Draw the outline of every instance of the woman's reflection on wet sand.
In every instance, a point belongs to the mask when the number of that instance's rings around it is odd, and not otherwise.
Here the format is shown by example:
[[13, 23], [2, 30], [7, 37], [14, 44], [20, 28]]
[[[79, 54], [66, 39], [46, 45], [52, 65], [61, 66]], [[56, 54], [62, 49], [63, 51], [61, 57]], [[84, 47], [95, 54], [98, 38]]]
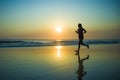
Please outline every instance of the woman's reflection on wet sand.
[[76, 72], [78, 76], [78, 80], [82, 80], [82, 79], [86, 74], [88, 72], [84, 71], [84, 67], [83, 63], [84, 61], [89, 59], [89, 55], [82, 59], [80, 57], [79, 52], [75, 52], [79, 55], [77, 55], [78, 57], [78, 70]]

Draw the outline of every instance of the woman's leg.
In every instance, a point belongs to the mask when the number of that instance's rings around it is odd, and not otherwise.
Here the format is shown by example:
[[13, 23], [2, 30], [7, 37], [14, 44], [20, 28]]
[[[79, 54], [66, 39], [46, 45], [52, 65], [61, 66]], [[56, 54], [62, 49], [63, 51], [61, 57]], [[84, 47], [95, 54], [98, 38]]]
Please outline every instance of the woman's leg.
[[80, 44], [87, 47], [89, 50], [89, 45], [83, 43], [84, 36], [82, 35], [81, 34]]
[[80, 40], [79, 38], [78, 49], [79, 52], [80, 48], [80, 43], [81, 45]]

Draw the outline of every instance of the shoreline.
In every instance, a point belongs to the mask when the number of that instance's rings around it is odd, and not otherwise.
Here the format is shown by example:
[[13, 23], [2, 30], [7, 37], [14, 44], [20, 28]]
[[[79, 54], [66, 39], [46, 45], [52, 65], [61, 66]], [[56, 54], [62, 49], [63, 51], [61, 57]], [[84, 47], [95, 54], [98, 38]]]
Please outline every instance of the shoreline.
[[[14, 47], [37, 47], [52, 46], [67, 46], [78, 45], [78, 40], [69, 40], [63, 41], [65, 40], [61, 41], [63, 40], [59, 41], [55, 41], [49, 40], [46, 41], [42, 40], [11, 40], [1, 41], [0, 39], [0, 48], [4, 48], [9, 47], [7, 48], [11, 47], [9, 48]], [[86, 44], [92, 45], [99, 44], [97, 45], [102, 44], [107, 44], [105, 45], [110, 44], [120, 44], [120, 40], [84, 40], [85, 45]]]
[[[25, 80], [23, 79], [30, 80], [34, 80], [32, 79], [41, 80], [49, 80], [47, 79], [56, 80], [66, 80], [64, 79], [71, 80], [77, 80], [77, 74], [75, 73], [77, 70], [79, 66], [78, 65], [78, 61], [77, 56], [76, 56], [74, 51], [77, 47], [77, 45], [72, 45], [74, 46], [63, 46], [59, 47], [55, 46], [37, 47], [31, 47], [22, 48], [24, 47], [19, 48], [13, 47], [15, 48], [0, 48], [1, 53], [0, 54], [0, 68], [1, 74], [0, 79], [9, 80], [9, 79], [14, 80]], [[102, 80], [103, 78], [106, 80], [113, 80], [117, 78], [119, 78], [119, 74], [117, 73], [117, 69], [118, 71], [120, 65], [119, 60], [119, 56], [120, 56], [119, 52], [119, 48], [120, 44], [111, 44], [107, 45], [106, 44], [102, 45], [91, 45], [89, 50], [83, 46], [81, 47], [81, 51], [80, 55], [81, 59], [89, 55], [89, 60], [85, 61], [83, 65], [84, 66], [84, 70], [88, 73], [83, 77], [83, 80], [85, 79], [88, 80]]]

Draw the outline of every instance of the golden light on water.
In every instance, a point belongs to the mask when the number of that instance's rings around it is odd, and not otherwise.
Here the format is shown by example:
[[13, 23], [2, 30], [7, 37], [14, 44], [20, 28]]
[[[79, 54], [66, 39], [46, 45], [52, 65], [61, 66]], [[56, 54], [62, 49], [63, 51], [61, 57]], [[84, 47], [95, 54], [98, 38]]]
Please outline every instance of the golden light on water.
[[61, 57], [61, 50], [62, 46], [56, 46], [57, 50], [57, 57]]

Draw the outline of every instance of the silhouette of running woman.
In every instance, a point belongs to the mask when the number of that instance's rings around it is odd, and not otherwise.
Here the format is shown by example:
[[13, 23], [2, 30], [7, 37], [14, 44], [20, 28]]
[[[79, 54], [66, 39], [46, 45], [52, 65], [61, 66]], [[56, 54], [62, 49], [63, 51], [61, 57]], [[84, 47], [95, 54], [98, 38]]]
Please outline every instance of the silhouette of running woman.
[[89, 45], [83, 43], [84, 35], [84, 33], [88, 32], [81, 26], [83, 25], [79, 23], [78, 25], [78, 29], [79, 30], [75, 31], [78, 35], [79, 41], [78, 48], [77, 52], [79, 52], [80, 48], [80, 44], [87, 47], [89, 50]]

